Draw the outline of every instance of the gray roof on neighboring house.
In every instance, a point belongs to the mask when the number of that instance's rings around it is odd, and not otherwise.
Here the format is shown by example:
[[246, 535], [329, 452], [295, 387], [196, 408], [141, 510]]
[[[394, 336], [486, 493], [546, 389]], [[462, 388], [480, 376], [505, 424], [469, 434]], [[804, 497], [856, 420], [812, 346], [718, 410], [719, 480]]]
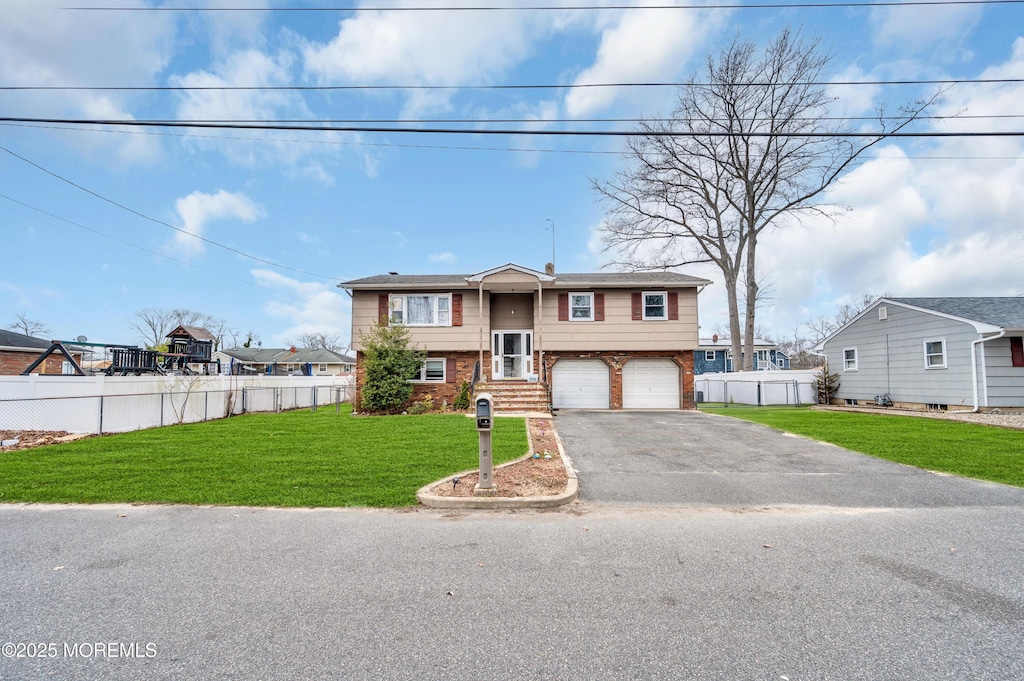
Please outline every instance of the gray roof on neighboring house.
[[336, 363], [354, 364], [355, 360], [339, 353], [328, 350], [321, 349], [299, 348], [293, 353], [290, 348], [232, 348], [219, 351], [239, 361], [261, 364], [282, 363], [298, 364], [307, 363]]
[[[660, 271], [624, 273], [620, 272], [576, 273], [555, 273], [552, 287], [568, 287], [584, 285], [609, 286], [696, 286], [710, 284], [710, 280], [674, 272]], [[418, 275], [387, 274], [368, 277], [342, 282], [339, 286], [345, 288], [407, 288], [415, 286], [426, 288], [440, 288], [471, 287], [467, 280], [474, 274], [450, 274]]]
[[964, 319], [988, 324], [1007, 329], [1024, 329], [1024, 297], [934, 297], [930, 298], [886, 298], [885, 300], [934, 311], [939, 313]]
[[[731, 340], [726, 338], [719, 338], [717, 343], [711, 338], [701, 338], [699, 341], [699, 349], [731, 349]], [[775, 348], [778, 344], [759, 338], [755, 338], [753, 342], [755, 347]]]
[[49, 341], [18, 333], [14, 331], [4, 329], [0, 329], [0, 347], [30, 348], [33, 349], [47, 349], [53, 344]]

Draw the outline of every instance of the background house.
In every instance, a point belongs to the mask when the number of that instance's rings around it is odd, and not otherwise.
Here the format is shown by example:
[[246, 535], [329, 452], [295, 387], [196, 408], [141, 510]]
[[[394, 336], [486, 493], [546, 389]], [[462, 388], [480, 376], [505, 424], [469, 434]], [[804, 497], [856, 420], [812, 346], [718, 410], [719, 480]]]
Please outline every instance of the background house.
[[220, 360], [221, 373], [237, 375], [300, 375], [323, 376], [345, 376], [354, 374], [356, 359], [350, 356], [324, 349], [294, 348], [267, 349], [259, 348], [234, 348], [215, 352], [213, 357]]
[[479, 380], [495, 396], [497, 409], [592, 408], [596, 409], [677, 408], [693, 406], [693, 355], [697, 345], [697, 294], [709, 281], [673, 272], [555, 274], [552, 267], [541, 273], [512, 263], [474, 274], [430, 275], [381, 275], [340, 283], [352, 293], [353, 347], [357, 354], [357, 400], [363, 383], [360, 336], [375, 323], [407, 325], [412, 343], [428, 353], [419, 376], [415, 380], [414, 401], [430, 394], [436, 403], [453, 402], [461, 382]]
[[941, 409], [953, 407], [1024, 407], [1024, 297], [882, 298], [824, 340], [815, 350], [826, 354], [830, 371], [838, 373], [840, 384], [836, 394], [837, 402], [851, 405], [891, 401], [898, 406]]
[[[7, 330], [0, 330], [0, 375], [19, 375], [41, 356], [53, 343], [49, 341]], [[58, 353], [53, 353], [33, 372], [43, 374], [57, 374], [74, 373], [65, 357]], [[77, 363], [81, 363], [82, 355], [81, 351], [69, 350]]]
[[[731, 349], [731, 340], [717, 337], [700, 339], [699, 346], [695, 355], [695, 374], [731, 372], [741, 370], [743, 362], [734, 362]], [[754, 370], [758, 371], [771, 370], [790, 370], [790, 360], [774, 343], [761, 339], [754, 339]]]

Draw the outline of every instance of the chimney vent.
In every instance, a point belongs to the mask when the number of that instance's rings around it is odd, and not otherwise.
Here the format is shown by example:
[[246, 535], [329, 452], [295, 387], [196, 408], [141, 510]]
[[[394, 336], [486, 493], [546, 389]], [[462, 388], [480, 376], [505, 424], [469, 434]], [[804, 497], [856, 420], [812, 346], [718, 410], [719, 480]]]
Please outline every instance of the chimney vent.
[[553, 263], [546, 263], [545, 268], [545, 274], [550, 275], [554, 275], [555, 272]]

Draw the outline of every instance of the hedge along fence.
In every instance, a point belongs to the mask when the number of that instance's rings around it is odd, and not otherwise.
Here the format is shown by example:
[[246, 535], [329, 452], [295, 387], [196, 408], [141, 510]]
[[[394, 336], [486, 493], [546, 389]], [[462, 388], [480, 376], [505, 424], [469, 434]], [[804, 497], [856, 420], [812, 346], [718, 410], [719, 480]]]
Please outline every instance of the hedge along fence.
[[817, 395], [815, 384], [817, 372], [812, 370], [781, 370], [774, 371], [739, 372], [706, 374], [695, 376], [695, 390], [698, 394], [698, 401], [716, 403], [755, 405], [761, 406], [776, 405], [808, 405], [817, 403]]
[[18, 376], [0, 378], [0, 430], [66, 431], [76, 433], [104, 433], [123, 432], [174, 424], [200, 422], [248, 412], [269, 412], [300, 408], [313, 408], [350, 402], [354, 399], [354, 377], [240, 377], [218, 376], [118, 377]]

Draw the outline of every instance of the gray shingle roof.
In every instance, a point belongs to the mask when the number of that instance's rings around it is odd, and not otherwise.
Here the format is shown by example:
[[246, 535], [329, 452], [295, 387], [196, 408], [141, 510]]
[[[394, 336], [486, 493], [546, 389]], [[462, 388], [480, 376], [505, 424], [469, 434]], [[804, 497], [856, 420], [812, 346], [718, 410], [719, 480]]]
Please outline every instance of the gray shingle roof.
[[[659, 271], [655, 272], [612, 273], [605, 272], [593, 273], [555, 273], [553, 287], [570, 287], [584, 284], [602, 286], [650, 286], [657, 285], [694, 286], [712, 283], [708, 280], [674, 272]], [[420, 286], [424, 288], [468, 288], [467, 278], [475, 275], [466, 274], [398, 275], [378, 275], [342, 282], [339, 286], [345, 288], [379, 288]]]
[[981, 322], [1008, 329], [1024, 329], [1024, 297], [936, 297], [932, 298], [886, 298], [889, 300], [977, 322]]
[[51, 342], [49, 341], [18, 333], [10, 330], [0, 329], [0, 346], [9, 347], [17, 347], [46, 349], [51, 346]]
[[296, 352], [292, 353], [289, 348], [232, 348], [220, 351], [238, 361], [261, 364], [280, 363], [300, 364], [305, 363], [355, 363], [355, 360], [329, 350], [302, 348], [296, 348]]

